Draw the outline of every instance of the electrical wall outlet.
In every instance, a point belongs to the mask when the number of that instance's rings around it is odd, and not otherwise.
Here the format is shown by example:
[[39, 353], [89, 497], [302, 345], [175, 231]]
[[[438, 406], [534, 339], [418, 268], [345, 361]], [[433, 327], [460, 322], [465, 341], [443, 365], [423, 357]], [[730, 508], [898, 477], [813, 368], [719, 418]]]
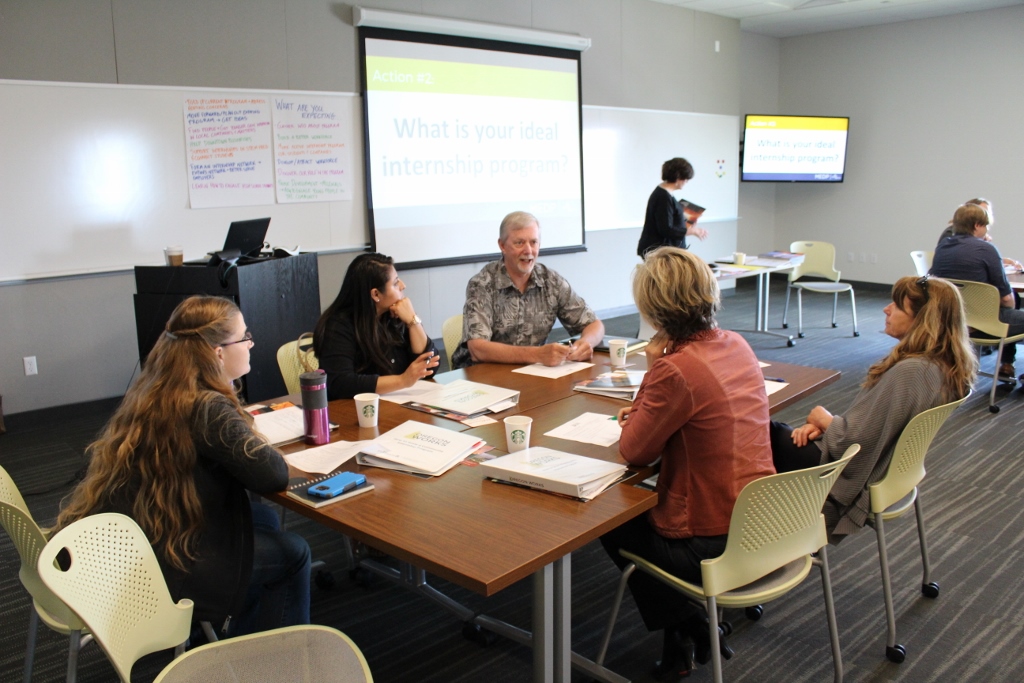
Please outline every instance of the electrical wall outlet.
[[26, 376], [32, 376], [38, 374], [37, 360], [35, 356], [28, 356], [23, 358], [24, 370]]

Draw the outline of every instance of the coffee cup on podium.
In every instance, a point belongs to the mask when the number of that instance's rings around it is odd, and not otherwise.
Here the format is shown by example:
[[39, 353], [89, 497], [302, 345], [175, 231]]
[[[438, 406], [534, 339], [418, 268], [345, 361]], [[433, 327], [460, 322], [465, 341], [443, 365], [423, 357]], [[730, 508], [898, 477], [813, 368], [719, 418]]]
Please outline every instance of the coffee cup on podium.
[[626, 366], [627, 350], [627, 341], [623, 339], [613, 339], [608, 342], [609, 353], [611, 366], [620, 368]]
[[183, 249], [179, 246], [170, 246], [164, 248], [165, 262], [167, 266], [183, 266]]
[[742, 252], [734, 252], [733, 257], [733, 261], [734, 265], [740, 266], [745, 265], [747, 259], [747, 255]]
[[524, 450], [529, 447], [531, 427], [533, 419], [530, 417], [519, 415], [514, 415], [504, 419], [506, 438], [506, 450], [510, 453]]

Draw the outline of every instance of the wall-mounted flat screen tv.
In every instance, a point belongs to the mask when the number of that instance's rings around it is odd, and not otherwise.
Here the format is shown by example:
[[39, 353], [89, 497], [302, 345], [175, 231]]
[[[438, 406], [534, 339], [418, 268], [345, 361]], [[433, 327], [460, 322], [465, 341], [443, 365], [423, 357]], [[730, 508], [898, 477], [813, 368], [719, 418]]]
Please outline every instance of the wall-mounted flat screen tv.
[[769, 182], [809, 182], [838, 183], [844, 180], [849, 117], [792, 116], [747, 114], [745, 119], [741, 165], [741, 181]]

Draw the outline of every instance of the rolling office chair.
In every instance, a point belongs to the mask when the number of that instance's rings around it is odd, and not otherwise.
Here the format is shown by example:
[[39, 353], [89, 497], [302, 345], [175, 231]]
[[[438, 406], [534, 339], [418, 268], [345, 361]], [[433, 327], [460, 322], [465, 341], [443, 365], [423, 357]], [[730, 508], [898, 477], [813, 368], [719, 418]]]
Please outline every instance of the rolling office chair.
[[30, 683], [32, 674], [38, 625], [40, 620], [54, 631], [69, 636], [68, 662], [66, 680], [70, 683], [75, 683], [77, 675], [77, 659], [80, 649], [93, 639], [82, 620], [43, 583], [36, 568], [38, 556], [47, 543], [46, 535], [35, 522], [23, 498], [13, 480], [4, 469], [0, 466], [0, 522], [9, 535], [20, 557], [21, 563], [19, 578], [32, 599], [29, 620], [24, 675], [24, 683]]
[[714, 682], [722, 683], [722, 671], [719, 637], [719, 608], [730, 607], [756, 608], [750, 615], [759, 619], [761, 604], [778, 598], [800, 585], [815, 565], [820, 570], [834, 665], [834, 681], [841, 683], [843, 676], [841, 653], [828, 567], [826, 529], [821, 509], [832, 486], [843, 469], [861, 448], [853, 444], [839, 461], [802, 470], [768, 476], [752, 481], [743, 488], [732, 513], [726, 549], [721, 556], [701, 562], [702, 585], [686, 582], [646, 560], [621, 549], [620, 554], [631, 561], [622, 572], [605, 635], [595, 661], [599, 666], [603, 663], [627, 582], [633, 571], [639, 569], [705, 607], [708, 615]]
[[911, 251], [910, 255], [914, 264], [916, 272], [919, 277], [923, 277], [927, 275], [930, 269], [934, 253], [933, 251]]
[[971, 332], [970, 341], [978, 347], [997, 346], [995, 366], [992, 373], [979, 370], [978, 375], [993, 378], [989, 396], [989, 412], [998, 413], [1000, 408], [995, 401], [996, 388], [999, 383], [997, 379], [999, 363], [1001, 362], [1002, 351], [1006, 344], [1011, 344], [1024, 340], [1024, 334], [1007, 337], [1009, 325], [999, 320], [1000, 296], [998, 290], [993, 286], [986, 283], [949, 279], [948, 281], [957, 286], [963, 299], [967, 325]]
[[925, 597], [938, 598], [939, 585], [931, 581], [922, 505], [917, 488], [925, 475], [924, 459], [934, 436], [954, 410], [969, 398], [969, 394], [964, 398], [923, 412], [914, 417], [903, 430], [898, 440], [885, 475], [881, 480], [869, 486], [871, 514], [867, 521], [875, 528], [878, 549], [888, 632], [886, 657], [897, 664], [905, 660], [906, 648], [896, 642], [896, 630], [884, 526], [885, 521], [900, 517], [913, 507], [916, 515], [923, 570], [921, 590]]
[[463, 314], [458, 314], [445, 320], [442, 326], [442, 336], [448, 364], [448, 370], [452, 370], [452, 356], [462, 341]]

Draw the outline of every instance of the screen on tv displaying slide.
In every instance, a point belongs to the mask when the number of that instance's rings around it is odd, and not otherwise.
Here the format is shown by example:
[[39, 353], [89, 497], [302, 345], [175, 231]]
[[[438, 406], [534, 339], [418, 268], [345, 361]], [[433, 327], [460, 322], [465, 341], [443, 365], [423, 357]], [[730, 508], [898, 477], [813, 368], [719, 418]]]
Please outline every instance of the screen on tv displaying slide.
[[792, 182], [842, 182], [844, 178], [849, 117], [787, 116], [749, 115], [745, 117], [743, 152], [741, 166], [741, 181]]
[[497, 239], [500, 220], [514, 210], [527, 210], [538, 217], [544, 251], [584, 248], [581, 155], [581, 121], [578, 53], [565, 50], [366, 28], [360, 30], [364, 62], [364, 135], [369, 218], [374, 248], [407, 267], [469, 261], [498, 252]]

